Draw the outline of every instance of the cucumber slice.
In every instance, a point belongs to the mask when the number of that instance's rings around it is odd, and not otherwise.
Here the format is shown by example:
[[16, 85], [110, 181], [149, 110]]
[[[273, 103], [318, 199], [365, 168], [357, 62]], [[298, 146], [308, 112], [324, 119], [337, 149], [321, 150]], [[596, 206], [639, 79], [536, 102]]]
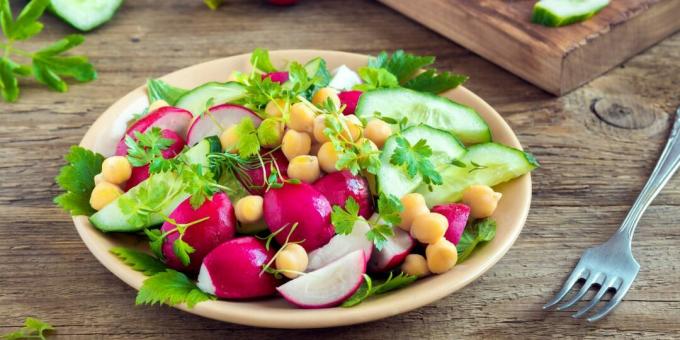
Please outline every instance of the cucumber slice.
[[309, 77], [319, 77], [319, 81], [316, 85], [319, 87], [324, 87], [328, 85], [331, 79], [330, 73], [327, 67], [326, 61], [322, 58], [316, 57], [305, 64], [304, 67]]
[[534, 5], [532, 16], [532, 22], [552, 27], [558, 27], [586, 20], [593, 16], [609, 4], [609, 0], [541, 0]]
[[[523, 151], [495, 143], [485, 143], [472, 146], [460, 160], [469, 166], [463, 167], [452, 165], [440, 172], [443, 179], [443, 185], [433, 187], [433, 191], [429, 191], [426, 186], [421, 185], [417, 191], [424, 196], [428, 207], [440, 204], [456, 202], [461, 199], [463, 191], [470, 185], [481, 184], [492, 186], [508, 181], [527, 173], [539, 166], [535, 158], [530, 154]], [[480, 167], [475, 171], [472, 162]]]
[[491, 133], [487, 124], [473, 109], [436, 95], [400, 88], [380, 89], [367, 92], [360, 97], [355, 113], [360, 118], [368, 119], [375, 116], [377, 111], [384, 117], [390, 117], [399, 122], [402, 118], [408, 118], [408, 126], [423, 124], [446, 130], [452, 133], [465, 144], [473, 144], [491, 141]]
[[[152, 214], [149, 219], [149, 223], [142, 226], [133, 226], [128, 221], [132, 216], [123, 212], [119, 204], [119, 198], [91, 216], [90, 219], [91, 223], [100, 230], [106, 232], [135, 232], [162, 223], [164, 218], [159, 214]], [[216, 150], [221, 151], [221, 146], [217, 137], [209, 137], [199, 143], [190, 149], [186, 151], [186, 156], [191, 163], [209, 165], [207, 153]], [[151, 188], [162, 185], [171, 187], [179, 181], [175, 174], [171, 172], [154, 174], [150, 177], [127, 192], [122, 197], [134, 197], [142, 191], [147, 191]], [[160, 197], [160, 199], [167, 199], [160, 212], [167, 216], [183, 201], [190, 195], [184, 192], [179, 192], [169, 197]]]
[[51, 12], [58, 16], [66, 22], [76, 28], [82, 31], [89, 31], [103, 24], [111, 19], [124, 0], [52, 0], [49, 8]]
[[236, 82], [228, 82], [224, 83], [214, 82], [209, 82], [191, 90], [179, 98], [175, 106], [190, 111], [194, 116], [198, 116], [206, 109], [205, 105], [212, 97], [213, 101], [213, 105], [218, 105], [228, 103], [243, 98], [246, 94], [246, 90], [244, 86]]
[[[450, 133], [446, 131], [437, 129], [426, 125], [421, 125], [405, 129], [402, 133], [403, 137], [407, 139], [412, 146], [421, 139], [426, 140], [428, 146], [432, 148], [433, 152], [431, 160], [435, 167], [446, 166], [452, 161], [461, 157], [466, 151], [465, 147]], [[381, 167], [377, 175], [379, 191], [400, 198], [404, 195], [413, 191], [421, 185], [422, 181], [420, 173], [411, 179], [402, 167], [390, 164], [390, 159], [397, 145], [396, 140], [396, 135], [389, 138], [384, 145], [381, 157]]]

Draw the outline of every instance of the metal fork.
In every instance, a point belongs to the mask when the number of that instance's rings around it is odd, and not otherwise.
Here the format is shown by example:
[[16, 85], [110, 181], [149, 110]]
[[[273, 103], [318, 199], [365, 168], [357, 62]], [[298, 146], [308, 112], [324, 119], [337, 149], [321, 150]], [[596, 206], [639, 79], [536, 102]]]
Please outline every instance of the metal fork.
[[567, 309], [582, 299], [591, 287], [600, 288], [587, 305], [571, 316], [578, 319], [583, 316], [596, 306], [607, 292], [613, 290], [613, 297], [602, 307], [586, 319], [590, 322], [599, 320], [615, 308], [621, 301], [631, 286], [639, 271], [640, 265], [634, 258], [631, 249], [632, 236], [643, 213], [652, 201], [680, 166], [680, 106], [676, 111], [673, 125], [666, 145], [649, 179], [618, 230], [609, 240], [602, 244], [588, 249], [584, 252], [575, 268], [565, 282], [562, 288], [542, 309], [548, 309], [558, 304], [572, 289], [579, 280], [586, 280], [583, 285], [574, 296], [560, 305], [555, 309], [560, 310]]

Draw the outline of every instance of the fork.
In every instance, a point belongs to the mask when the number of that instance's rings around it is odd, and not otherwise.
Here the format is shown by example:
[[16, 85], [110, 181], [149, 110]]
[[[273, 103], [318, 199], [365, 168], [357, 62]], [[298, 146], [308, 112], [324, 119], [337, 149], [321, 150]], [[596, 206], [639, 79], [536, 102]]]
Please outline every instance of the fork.
[[597, 321], [613, 310], [622, 300], [631, 286], [639, 271], [640, 265], [634, 258], [631, 249], [632, 236], [639, 221], [645, 210], [680, 166], [680, 107], [678, 107], [668, 140], [650, 177], [618, 230], [609, 240], [602, 244], [588, 249], [584, 252], [579, 261], [559, 292], [543, 307], [544, 311], [558, 304], [572, 289], [577, 282], [585, 280], [584, 284], [573, 297], [558, 306], [556, 310], [564, 310], [579, 302], [591, 288], [599, 289], [592, 299], [582, 308], [571, 316], [578, 319], [583, 316], [596, 306], [607, 292], [613, 289], [613, 294], [610, 300], [601, 308], [593, 313], [586, 319], [590, 322]]

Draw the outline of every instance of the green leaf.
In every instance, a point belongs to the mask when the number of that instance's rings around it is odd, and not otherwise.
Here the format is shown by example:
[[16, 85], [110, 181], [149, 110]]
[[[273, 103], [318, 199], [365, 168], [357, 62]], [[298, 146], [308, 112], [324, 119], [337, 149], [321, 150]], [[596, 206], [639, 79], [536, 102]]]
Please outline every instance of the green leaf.
[[174, 140], [162, 137], [162, 130], [156, 126], [143, 133], [135, 131], [134, 138], [129, 135], [125, 137], [125, 143], [128, 149], [128, 153], [127, 157], [132, 166], [139, 167], [149, 164], [149, 173], [155, 173], [166, 172], [174, 169], [171, 160], [165, 159], [162, 152], [175, 143]]
[[158, 273], [145, 280], [137, 295], [135, 303], [138, 305], [143, 304], [147, 304], [152, 305], [157, 304], [166, 304], [171, 306], [184, 303], [190, 308], [203, 301], [214, 300], [214, 296], [202, 292], [186, 275], [171, 269], [169, 269], [164, 272]]
[[390, 224], [393, 226], [397, 225], [401, 223], [401, 219], [400, 214], [404, 209], [404, 208], [400, 200], [395, 196], [390, 194], [386, 194], [381, 192], [377, 202], [379, 215], [381, 219], [385, 222]]
[[67, 36], [48, 46], [38, 50], [36, 54], [46, 57], [53, 56], [62, 53], [83, 43], [85, 40], [84, 36], [79, 34], [72, 34]]
[[30, 38], [40, 33], [44, 27], [43, 23], [37, 22], [33, 22], [13, 32], [13, 39], [18, 40], [25, 40]]
[[89, 200], [91, 192], [94, 187], [94, 176], [101, 172], [101, 165], [105, 157], [99, 154], [78, 146], [72, 146], [69, 152], [65, 157], [68, 164], [62, 167], [55, 179], [57, 183], [65, 192], [55, 198], [54, 202], [73, 215], [91, 215], [94, 211], [89, 204]]
[[364, 91], [368, 91], [379, 88], [391, 88], [398, 87], [399, 83], [397, 77], [386, 69], [382, 68], [362, 67], [358, 71], [360, 77], [364, 82], [355, 86], [354, 89]]
[[158, 229], [144, 229], [144, 232], [150, 241], [149, 243], [150, 249], [158, 258], [163, 259], [162, 246], [165, 238], [162, 232]]
[[2, 29], [3, 33], [5, 37], [11, 37], [12, 33], [12, 27], [14, 23], [13, 16], [9, 0], [0, 0], [0, 25]]
[[22, 10], [16, 19], [16, 20], [12, 26], [12, 32], [10, 38], [18, 40], [26, 39], [39, 32], [42, 28], [42, 24], [38, 23], [37, 21], [42, 15], [45, 10], [50, 3], [50, 0], [31, 0]]
[[404, 52], [403, 50], [396, 50], [387, 61], [384, 66], [387, 70], [398, 78], [399, 83], [403, 83], [419, 70], [426, 66], [431, 65], [435, 60], [435, 56], [419, 56]]
[[436, 170], [433, 164], [429, 159], [432, 155], [432, 149], [429, 147], [424, 139], [420, 139], [415, 145], [411, 146], [409, 142], [404, 137], [398, 136], [396, 140], [397, 145], [390, 159], [391, 164], [404, 167], [408, 176], [412, 178], [419, 174], [421, 175], [424, 183], [439, 185], [443, 183], [442, 177]]
[[59, 92], [66, 92], [68, 89], [68, 85], [53, 71], [47, 66], [39, 60], [33, 58], [33, 70], [35, 78], [40, 82], [46, 85], [52, 89]]
[[159, 79], [149, 79], [147, 82], [147, 91], [150, 103], [152, 103], [159, 100], [163, 100], [172, 106], [176, 104], [179, 98], [183, 95], [188, 92], [188, 90], [172, 86], [164, 81]]
[[238, 137], [238, 142], [236, 146], [238, 150], [239, 154], [242, 158], [248, 158], [258, 154], [260, 149], [260, 143], [258, 138], [257, 131], [252, 120], [252, 119], [245, 117], [237, 124], [235, 132]]
[[406, 286], [417, 280], [417, 276], [408, 275], [403, 273], [401, 273], [395, 277], [391, 272], [385, 281], [379, 282], [374, 281], [366, 275], [364, 277], [365, 281], [359, 289], [352, 296], [342, 303], [341, 307], [351, 307], [357, 305], [372, 296], [386, 293]]
[[364, 219], [359, 216], [359, 211], [360, 207], [356, 200], [350, 196], [346, 200], [344, 209], [338, 205], [334, 205], [332, 209], [331, 217], [331, 221], [335, 229], [336, 233], [346, 235], [351, 233], [354, 225], [358, 221]]
[[461, 237], [457, 246], [458, 258], [456, 263], [460, 263], [469, 257], [472, 253], [474, 249], [482, 243], [491, 241], [495, 237], [496, 231], [496, 222], [490, 218], [486, 218], [475, 223], [471, 226], [466, 227]]
[[45, 340], [46, 338], [45, 332], [54, 330], [54, 327], [50, 324], [41, 320], [31, 317], [27, 317], [24, 322], [24, 327], [17, 331], [5, 334], [0, 336], [0, 338], [7, 340], [34, 339], [38, 339]]
[[430, 69], [409, 80], [403, 86], [410, 89], [423, 92], [428, 92], [436, 94], [444, 92], [457, 87], [465, 82], [469, 77], [458, 74], [453, 74], [449, 72], [444, 72], [436, 75], [436, 70]]
[[382, 250], [383, 246], [387, 242], [388, 238], [394, 235], [393, 226], [386, 224], [377, 224], [370, 229], [366, 234], [366, 238], [373, 243], [375, 247], [378, 251]]
[[212, 10], [216, 10], [223, 4], [224, 0], [203, 0], [204, 3]]
[[3, 99], [8, 102], [13, 102], [17, 100], [19, 93], [18, 81], [15, 74], [13, 65], [8, 59], [4, 58], [0, 60], [0, 88]]
[[369, 297], [372, 289], [372, 279], [367, 274], [363, 274], [364, 281], [357, 291], [351, 296], [341, 304], [341, 307], [351, 307], [356, 305], [360, 303], [364, 300]]
[[173, 251], [180, 261], [184, 266], [188, 266], [190, 263], [190, 254], [195, 252], [195, 248], [194, 248], [186, 242], [181, 239], [181, 237], [176, 239], [173, 243]]
[[132, 249], [121, 247], [115, 247], [110, 249], [110, 252], [118, 257], [126, 264], [130, 266], [135, 270], [143, 273], [148, 276], [151, 276], [157, 273], [165, 271], [167, 268], [165, 264], [155, 257], [154, 257], [143, 252]]
[[257, 48], [252, 52], [250, 61], [252, 66], [256, 69], [260, 70], [260, 71], [268, 73], [277, 71], [271, 62], [268, 50], [260, 48]]
[[70, 77], [80, 82], [87, 82], [96, 79], [97, 74], [92, 64], [89, 63], [87, 58], [82, 56], [67, 56], [63, 57], [59, 56], [47, 56], [35, 55], [33, 60], [34, 64], [38, 63], [43, 67], [47, 68], [54, 73], [63, 77]]

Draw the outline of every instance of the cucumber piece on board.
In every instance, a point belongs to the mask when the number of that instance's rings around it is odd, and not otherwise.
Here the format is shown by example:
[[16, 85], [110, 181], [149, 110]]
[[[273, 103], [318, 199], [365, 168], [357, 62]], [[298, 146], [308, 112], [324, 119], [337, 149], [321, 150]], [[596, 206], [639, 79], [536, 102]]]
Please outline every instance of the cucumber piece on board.
[[609, 4], [609, 0], [541, 0], [534, 5], [532, 16], [532, 22], [551, 27], [559, 27], [586, 20], [590, 18]]
[[123, 2], [123, 0], [52, 0], [49, 9], [53, 13], [72, 26], [81, 31], [89, 31], [109, 21]]

